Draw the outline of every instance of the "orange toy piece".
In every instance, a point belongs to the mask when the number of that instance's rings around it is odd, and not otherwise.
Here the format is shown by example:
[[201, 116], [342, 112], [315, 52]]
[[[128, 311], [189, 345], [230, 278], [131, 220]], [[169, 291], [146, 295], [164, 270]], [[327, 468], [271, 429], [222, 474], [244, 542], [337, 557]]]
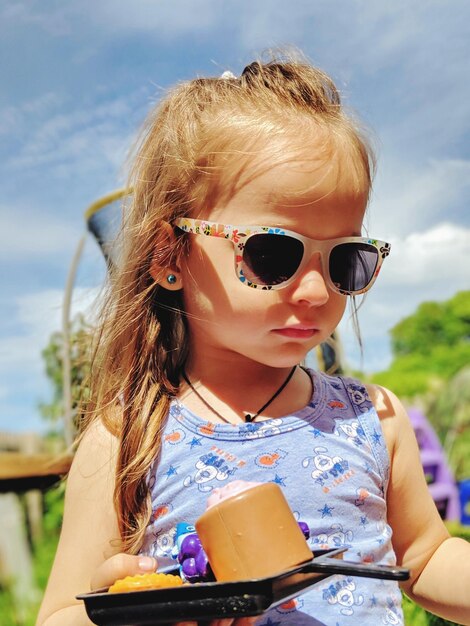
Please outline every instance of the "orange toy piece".
[[128, 576], [122, 579], [119, 579], [107, 590], [111, 593], [117, 593], [133, 591], [139, 591], [153, 589], [181, 586], [183, 582], [180, 576], [176, 575], [160, 573], [150, 573], [131, 576]]
[[313, 555], [281, 489], [277, 484], [271, 483], [258, 484], [240, 481], [234, 481], [223, 488], [214, 490], [208, 501], [208, 507], [195, 523], [196, 530], [217, 581], [238, 581], [272, 576], [313, 559]]

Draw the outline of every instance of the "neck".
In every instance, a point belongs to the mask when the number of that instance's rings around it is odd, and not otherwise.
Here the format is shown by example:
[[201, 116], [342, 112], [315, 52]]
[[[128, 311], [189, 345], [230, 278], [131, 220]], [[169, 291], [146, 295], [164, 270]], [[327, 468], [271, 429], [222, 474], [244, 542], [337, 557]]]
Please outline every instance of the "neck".
[[[206, 365], [200, 370], [189, 363], [186, 368], [186, 376], [191, 385], [182, 380], [179, 397], [184, 404], [203, 419], [214, 422], [229, 422], [234, 424], [246, 421], [246, 415], [256, 416], [256, 420], [281, 417], [304, 407], [310, 400], [312, 391], [309, 377], [299, 367], [273, 368], [264, 366], [251, 368], [234, 368], [230, 371]], [[281, 389], [275, 398], [272, 397]], [[285, 387], [281, 388], [287, 380]]]
[[[252, 422], [263, 414], [283, 391], [289, 383], [296, 370], [297, 366], [293, 366], [287, 377], [282, 383], [261, 407], [254, 413], [246, 413], [244, 417], [246, 422]], [[184, 380], [190, 388], [193, 393], [201, 400], [206, 407], [218, 417], [224, 421], [229, 421], [212, 406], [207, 401], [196, 389], [189, 379], [185, 371], [183, 369], [182, 375]]]
[[274, 387], [276, 383], [280, 385], [293, 367], [294, 362], [282, 367], [275, 367], [247, 359], [240, 360], [237, 354], [233, 359], [227, 353], [220, 356], [211, 354], [202, 359], [195, 359], [189, 358], [185, 366], [185, 370], [191, 380], [201, 381], [210, 388], [217, 389], [225, 386], [230, 380], [230, 387], [234, 388], [236, 391], [254, 387], [262, 389], [266, 387]]

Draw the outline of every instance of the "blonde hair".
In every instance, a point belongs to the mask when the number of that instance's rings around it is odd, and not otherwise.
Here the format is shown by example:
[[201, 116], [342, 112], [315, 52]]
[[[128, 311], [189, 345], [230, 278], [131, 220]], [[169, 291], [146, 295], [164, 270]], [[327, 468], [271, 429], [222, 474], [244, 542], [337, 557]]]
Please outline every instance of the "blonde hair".
[[293, 127], [297, 133], [306, 123], [327, 130], [331, 138], [349, 151], [349, 162], [354, 164], [359, 187], [370, 190], [373, 155], [356, 123], [344, 113], [336, 87], [328, 76], [302, 59], [288, 58], [253, 63], [247, 66], [239, 78], [200, 78], [180, 84], [167, 95], [148, 118], [136, 150], [130, 181], [133, 192], [123, 228], [124, 249], [119, 270], [112, 273], [109, 298], [106, 303], [92, 370], [91, 400], [88, 405], [88, 415], [101, 417], [108, 429], [118, 437], [120, 443], [116, 469], [115, 500], [123, 549], [129, 552], [138, 551], [151, 515], [151, 505], [147, 482], [149, 468], [159, 454], [161, 436], [171, 400], [178, 389], [181, 370], [186, 359], [186, 326], [180, 292], [162, 289], [150, 276], [150, 266], [156, 254], [160, 266], [169, 266], [174, 255], [182, 252], [163, 244], [161, 224], [212, 206], [225, 190], [224, 167], [246, 153], [249, 137], [253, 147], [260, 138], [291, 136]]

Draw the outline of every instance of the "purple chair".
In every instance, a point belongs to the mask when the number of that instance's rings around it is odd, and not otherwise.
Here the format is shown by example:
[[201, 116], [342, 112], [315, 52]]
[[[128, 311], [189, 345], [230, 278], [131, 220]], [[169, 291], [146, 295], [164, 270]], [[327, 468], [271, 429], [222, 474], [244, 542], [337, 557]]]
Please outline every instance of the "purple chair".
[[420, 451], [423, 468], [430, 492], [442, 518], [449, 521], [460, 521], [461, 511], [459, 490], [449, 466], [440, 442], [433, 428], [422, 412], [416, 408], [410, 408], [408, 412], [413, 426]]

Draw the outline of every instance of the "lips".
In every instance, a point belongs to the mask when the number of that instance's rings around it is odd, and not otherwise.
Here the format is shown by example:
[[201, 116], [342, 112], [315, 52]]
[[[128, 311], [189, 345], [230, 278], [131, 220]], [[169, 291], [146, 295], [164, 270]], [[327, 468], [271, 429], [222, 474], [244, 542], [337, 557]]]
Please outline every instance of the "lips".
[[285, 337], [297, 339], [308, 339], [312, 337], [319, 332], [319, 329], [317, 328], [304, 325], [292, 325], [284, 328], [274, 329], [274, 333]]

